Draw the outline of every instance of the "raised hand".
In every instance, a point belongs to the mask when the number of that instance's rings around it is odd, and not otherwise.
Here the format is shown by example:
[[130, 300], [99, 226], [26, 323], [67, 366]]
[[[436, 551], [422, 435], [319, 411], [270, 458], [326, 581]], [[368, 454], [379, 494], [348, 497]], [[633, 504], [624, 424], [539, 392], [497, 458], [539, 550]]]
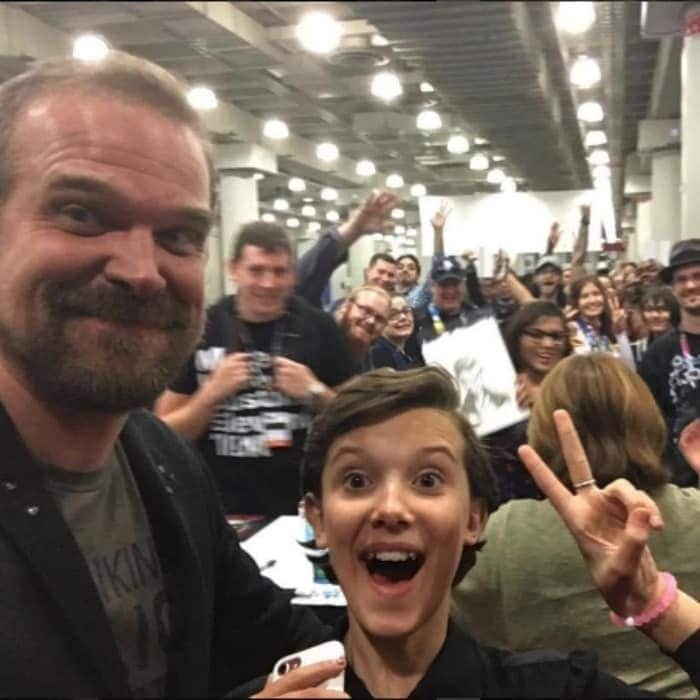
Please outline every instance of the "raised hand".
[[551, 253], [553, 252], [561, 237], [562, 230], [559, 223], [555, 221], [551, 224], [549, 233], [547, 241], [547, 253]]
[[498, 253], [494, 257], [494, 272], [493, 274], [494, 280], [499, 281], [504, 280], [510, 270], [510, 262], [508, 254], [504, 250], [500, 249]]
[[448, 201], [443, 199], [438, 209], [433, 215], [431, 219], [431, 223], [434, 229], [442, 231], [447, 220], [453, 208], [449, 205]]
[[646, 493], [637, 489], [626, 480], [616, 480], [603, 489], [596, 487], [592, 471], [571, 418], [566, 411], [556, 410], [553, 415], [563, 455], [576, 493], [572, 493], [554, 474], [534, 450], [528, 446], [521, 446], [517, 452], [540, 489], [548, 498], [575, 539], [597, 587], [610, 608], [624, 618], [638, 614], [660, 596], [663, 588], [655, 562], [647, 546], [647, 542], [652, 529], [662, 529], [663, 523], [658, 507]]
[[353, 235], [388, 232], [393, 226], [390, 214], [392, 209], [396, 207], [399, 199], [395, 194], [383, 191], [373, 191], [358, 208], [353, 212], [348, 221], [340, 227], [342, 234], [345, 229], [352, 231]]
[[693, 421], [686, 426], [681, 433], [679, 444], [679, 448], [685, 459], [692, 468], [700, 475], [700, 418]]
[[620, 303], [617, 294], [608, 293], [608, 298], [611, 310], [613, 329], [617, 335], [626, 331], [626, 312]]

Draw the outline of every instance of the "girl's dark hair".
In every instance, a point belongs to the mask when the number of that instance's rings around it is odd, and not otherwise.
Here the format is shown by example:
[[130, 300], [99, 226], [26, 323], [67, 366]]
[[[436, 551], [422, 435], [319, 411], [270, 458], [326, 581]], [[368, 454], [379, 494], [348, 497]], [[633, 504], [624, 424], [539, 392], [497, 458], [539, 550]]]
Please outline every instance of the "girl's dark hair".
[[646, 309], [662, 307], [670, 312], [670, 322], [672, 326], [677, 327], [680, 323], [680, 307], [674, 294], [670, 288], [666, 286], [661, 285], [650, 287], [644, 291], [640, 304], [642, 312]]
[[572, 350], [565, 317], [561, 309], [554, 303], [547, 301], [533, 301], [522, 306], [509, 320], [503, 332], [506, 345], [516, 372], [525, 370], [520, 353], [520, 340], [524, 330], [544, 317], [554, 317], [560, 319], [566, 336], [563, 356], [569, 356]]
[[600, 280], [597, 275], [587, 275], [577, 279], [570, 284], [569, 301], [572, 307], [577, 308], [584, 287], [588, 284], [592, 284], [602, 293], [604, 300], [604, 305], [600, 320], [601, 325], [600, 330], [614, 345], [617, 341], [613, 327], [612, 314], [609, 297], [606, 289]]
[[[337, 438], [359, 427], [374, 425], [413, 409], [428, 408], [448, 413], [465, 441], [462, 461], [467, 477], [472, 498], [483, 501], [488, 512], [495, 510], [499, 503], [496, 479], [491, 469], [488, 455], [466, 418], [458, 412], [459, 395], [452, 377], [440, 368], [432, 366], [398, 372], [386, 367], [359, 375], [342, 385], [336, 396], [312, 423], [307, 438], [302, 466], [302, 493], [313, 495], [318, 501], [322, 502], [322, 475], [330, 446]], [[455, 585], [475, 563], [475, 552], [483, 546], [483, 542], [465, 549], [454, 579]]]

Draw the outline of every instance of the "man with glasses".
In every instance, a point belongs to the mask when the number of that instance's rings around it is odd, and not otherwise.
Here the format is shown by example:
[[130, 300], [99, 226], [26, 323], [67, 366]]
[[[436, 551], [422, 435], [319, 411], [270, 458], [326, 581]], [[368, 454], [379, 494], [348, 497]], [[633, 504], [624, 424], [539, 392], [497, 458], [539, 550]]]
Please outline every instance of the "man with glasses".
[[388, 321], [383, 334], [372, 347], [370, 352], [373, 368], [388, 367], [401, 371], [425, 365], [419, 346], [411, 347], [409, 342], [413, 337], [415, 324], [413, 310], [404, 296], [397, 294], [392, 297]]

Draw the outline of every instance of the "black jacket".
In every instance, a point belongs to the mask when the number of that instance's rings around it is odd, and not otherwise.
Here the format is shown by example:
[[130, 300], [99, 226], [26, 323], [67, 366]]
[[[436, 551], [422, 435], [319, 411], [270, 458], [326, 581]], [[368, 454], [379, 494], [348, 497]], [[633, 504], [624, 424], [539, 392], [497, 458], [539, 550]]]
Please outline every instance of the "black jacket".
[[[255, 563], [242, 549], [222, 514], [216, 489], [205, 466], [187, 444], [146, 411], [133, 412], [120, 437], [147, 512], [160, 560], [169, 604], [171, 639], [168, 655], [167, 696], [182, 697], [220, 694], [249, 678], [269, 672], [277, 658], [296, 649], [311, 646], [327, 636], [327, 630], [309, 611], [289, 606], [289, 596], [260, 575]], [[89, 568], [52, 498], [42, 484], [42, 472], [25, 447], [5, 411], [0, 406], [0, 441], [3, 451], [0, 466], [0, 696], [130, 697], [126, 673]]]

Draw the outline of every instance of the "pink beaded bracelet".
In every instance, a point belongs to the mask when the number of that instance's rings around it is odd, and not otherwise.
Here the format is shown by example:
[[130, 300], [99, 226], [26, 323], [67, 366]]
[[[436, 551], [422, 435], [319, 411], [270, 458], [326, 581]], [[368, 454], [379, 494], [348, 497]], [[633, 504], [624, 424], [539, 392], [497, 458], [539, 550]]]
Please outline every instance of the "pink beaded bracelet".
[[624, 618], [610, 610], [610, 619], [615, 625], [623, 627], [640, 627], [648, 624], [653, 621], [668, 610], [677, 597], [678, 591], [676, 578], [671, 574], [667, 572], [659, 572], [664, 582], [664, 589], [662, 595], [646, 609], [636, 616], [629, 616]]

